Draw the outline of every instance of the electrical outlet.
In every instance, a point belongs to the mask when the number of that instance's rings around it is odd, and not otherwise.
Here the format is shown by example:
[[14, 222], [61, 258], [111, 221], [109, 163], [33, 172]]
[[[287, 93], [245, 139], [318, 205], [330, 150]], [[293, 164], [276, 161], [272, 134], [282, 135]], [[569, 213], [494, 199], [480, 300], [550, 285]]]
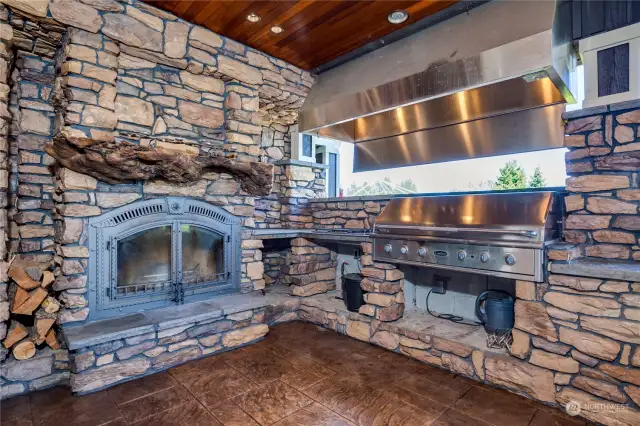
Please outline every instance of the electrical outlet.
[[434, 280], [433, 284], [433, 288], [432, 292], [438, 294], [446, 294], [447, 282], [443, 280]]
[[354, 259], [359, 260], [361, 255], [360, 253], [360, 249], [356, 248], [353, 253], [354, 253]]
[[432, 292], [438, 294], [445, 294], [446, 292], [448, 282], [450, 279], [449, 277], [445, 276], [438, 275], [434, 275], [433, 279], [432, 288], [433, 286]]

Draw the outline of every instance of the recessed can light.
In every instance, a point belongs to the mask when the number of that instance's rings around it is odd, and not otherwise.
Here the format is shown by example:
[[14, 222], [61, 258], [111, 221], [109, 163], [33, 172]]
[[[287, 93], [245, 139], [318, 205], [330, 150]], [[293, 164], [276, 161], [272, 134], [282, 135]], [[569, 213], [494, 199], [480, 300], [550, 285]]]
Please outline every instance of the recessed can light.
[[407, 11], [405, 10], [395, 10], [388, 15], [388, 21], [393, 24], [399, 24], [404, 22], [408, 19], [409, 15]]
[[276, 25], [271, 27], [271, 32], [272, 32], [276, 34], [282, 33], [284, 31], [282, 27], [278, 25]]
[[261, 18], [260, 16], [253, 12], [248, 15], [247, 16], [247, 20], [253, 23], [258, 22]]

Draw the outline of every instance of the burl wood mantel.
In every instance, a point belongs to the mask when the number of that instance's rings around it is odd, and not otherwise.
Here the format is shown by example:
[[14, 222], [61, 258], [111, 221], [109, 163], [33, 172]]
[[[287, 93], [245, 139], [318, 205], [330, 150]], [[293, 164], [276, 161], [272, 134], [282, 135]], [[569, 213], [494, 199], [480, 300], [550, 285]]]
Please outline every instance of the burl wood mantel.
[[243, 191], [253, 196], [266, 196], [271, 192], [273, 181], [273, 165], [261, 162], [245, 162], [236, 160], [221, 151], [210, 153], [206, 155], [199, 154], [197, 148], [179, 144], [172, 144], [161, 142], [143, 146], [123, 140], [103, 141], [60, 133], [54, 137], [53, 142], [44, 147], [47, 153], [58, 160], [61, 165], [74, 171], [85, 174], [107, 183], [114, 184], [158, 178], [177, 183], [191, 183], [197, 181], [205, 171], [221, 171], [229, 173], [237, 178]]

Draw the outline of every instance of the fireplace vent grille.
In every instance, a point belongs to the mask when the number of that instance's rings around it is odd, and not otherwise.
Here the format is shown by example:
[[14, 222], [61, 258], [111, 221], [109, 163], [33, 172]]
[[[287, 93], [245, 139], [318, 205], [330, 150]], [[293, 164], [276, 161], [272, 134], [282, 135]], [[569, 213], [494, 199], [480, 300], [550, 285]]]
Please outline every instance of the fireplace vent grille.
[[232, 222], [228, 216], [209, 208], [192, 204], [188, 206], [188, 212], [194, 214], [205, 216], [225, 224], [231, 224]]
[[144, 206], [126, 211], [122, 213], [111, 218], [109, 225], [112, 226], [118, 225], [122, 223], [136, 218], [153, 214], [162, 213], [166, 210], [166, 203], [162, 203], [154, 204]]

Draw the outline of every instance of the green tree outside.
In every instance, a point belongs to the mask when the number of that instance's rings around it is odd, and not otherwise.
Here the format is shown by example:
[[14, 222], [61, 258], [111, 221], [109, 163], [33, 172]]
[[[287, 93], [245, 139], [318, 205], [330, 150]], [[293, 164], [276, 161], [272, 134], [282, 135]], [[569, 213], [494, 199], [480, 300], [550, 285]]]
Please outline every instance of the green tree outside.
[[507, 190], [531, 188], [540, 188], [545, 187], [546, 181], [539, 167], [536, 167], [533, 174], [530, 179], [528, 179], [525, 171], [515, 160], [506, 163], [499, 171], [497, 179], [493, 182], [490, 183], [493, 190]]
[[546, 186], [546, 181], [541, 172], [540, 167], [536, 167], [532, 176], [530, 180], [529, 181], [529, 187], [532, 188], [542, 188]]

